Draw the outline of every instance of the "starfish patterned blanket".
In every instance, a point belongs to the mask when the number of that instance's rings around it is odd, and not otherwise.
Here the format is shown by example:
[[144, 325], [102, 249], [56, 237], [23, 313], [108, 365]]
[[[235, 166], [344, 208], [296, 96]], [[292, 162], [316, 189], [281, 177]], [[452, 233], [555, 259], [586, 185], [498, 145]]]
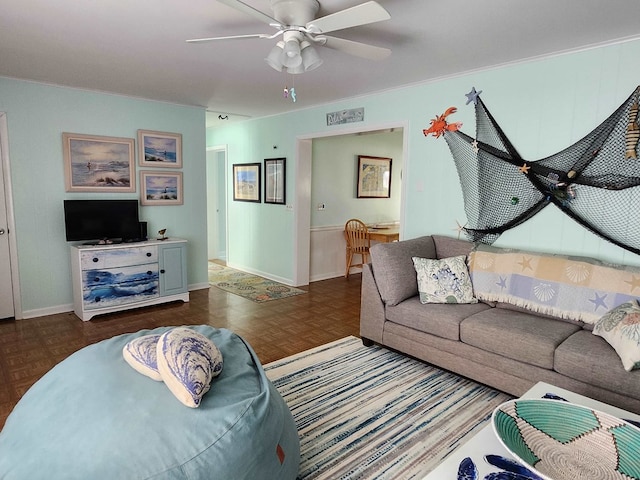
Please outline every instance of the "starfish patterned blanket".
[[491, 302], [503, 302], [551, 316], [593, 324], [606, 312], [627, 301], [640, 298], [640, 267], [610, 265], [590, 258], [534, 253], [511, 249], [503, 249], [480, 244], [469, 255], [469, 270], [475, 297], [479, 300]]

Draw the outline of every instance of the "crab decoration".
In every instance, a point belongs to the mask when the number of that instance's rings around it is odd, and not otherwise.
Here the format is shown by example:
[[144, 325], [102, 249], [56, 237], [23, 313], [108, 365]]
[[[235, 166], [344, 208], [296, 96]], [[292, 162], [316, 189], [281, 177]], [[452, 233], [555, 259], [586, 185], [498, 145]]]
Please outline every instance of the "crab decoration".
[[446, 117], [456, 112], [458, 108], [454, 107], [449, 107], [443, 114], [438, 116], [430, 121], [430, 127], [427, 129], [423, 129], [423, 133], [426, 137], [430, 134], [437, 138], [444, 134], [446, 130], [447, 131], [458, 131], [462, 126], [462, 122], [448, 123], [447, 124]]

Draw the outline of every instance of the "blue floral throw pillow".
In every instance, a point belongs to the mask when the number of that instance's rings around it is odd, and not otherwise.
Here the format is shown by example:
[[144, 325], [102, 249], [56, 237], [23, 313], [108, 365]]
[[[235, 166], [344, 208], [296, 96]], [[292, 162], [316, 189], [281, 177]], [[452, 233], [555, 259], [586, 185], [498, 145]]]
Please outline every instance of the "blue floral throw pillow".
[[157, 381], [163, 381], [158, 369], [157, 362], [157, 343], [160, 337], [158, 333], [135, 338], [126, 344], [123, 349], [123, 358], [133, 369], [150, 378]]
[[416, 257], [412, 257], [417, 276], [418, 289], [421, 303], [477, 303], [477, 299], [473, 295], [473, 289], [466, 263], [466, 257], [463, 255], [441, 259], [428, 259]]
[[157, 353], [158, 369], [163, 380], [169, 389], [180, 402], [189, 407], [196, 408], [200, 405], [202, 398], [209, 390], [213, 379], [221, 373], [223, 366], [223, 358], [218, 348], [209, 338], [187, 327], [178, 327], [168, 331], [161, 335], [157, 343]]
[[631, 300], [620, 305], [611, 310], [598, 320], [593, 329], [593, 334], [603, 337], [616, 351], [621, 360], [625, 370], [630, 371], [640, 367], [640, 307], [637, 300]]

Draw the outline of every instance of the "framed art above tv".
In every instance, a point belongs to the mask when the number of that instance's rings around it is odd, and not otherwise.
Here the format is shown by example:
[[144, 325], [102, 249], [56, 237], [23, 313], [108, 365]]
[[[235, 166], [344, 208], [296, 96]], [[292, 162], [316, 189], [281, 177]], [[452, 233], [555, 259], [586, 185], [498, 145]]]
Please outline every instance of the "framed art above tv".
[[67, 192], [135, 192], [135, 160], [134, 139], [69, 133], [63, 133], [63, 152], [65, 176], [65, 186]]

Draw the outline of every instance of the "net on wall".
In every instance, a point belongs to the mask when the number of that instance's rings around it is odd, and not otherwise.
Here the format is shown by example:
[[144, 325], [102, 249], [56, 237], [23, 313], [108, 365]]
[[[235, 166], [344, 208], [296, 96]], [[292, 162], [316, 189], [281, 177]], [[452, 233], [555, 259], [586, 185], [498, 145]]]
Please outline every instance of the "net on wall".
[[640, 167], [638, 108], [640, 93], [639, 86], [624, 103], [595, 129], [574, 144], [554, 155], [535, 161], [524, 160], [511, 143], [479, 97], [474, 99], [476, 111], [476, 137], [472, 138], [461, 131], [445, 129], [442, 133], [452, 153], [461, 183], [468, 223], [464, 230], [471, 241], [491, 244], [505, 231], [525, 222], [551, 203], [589, 230], [623, 248], [640, 255], [640, 231], [637, 220], [640, 204]]

